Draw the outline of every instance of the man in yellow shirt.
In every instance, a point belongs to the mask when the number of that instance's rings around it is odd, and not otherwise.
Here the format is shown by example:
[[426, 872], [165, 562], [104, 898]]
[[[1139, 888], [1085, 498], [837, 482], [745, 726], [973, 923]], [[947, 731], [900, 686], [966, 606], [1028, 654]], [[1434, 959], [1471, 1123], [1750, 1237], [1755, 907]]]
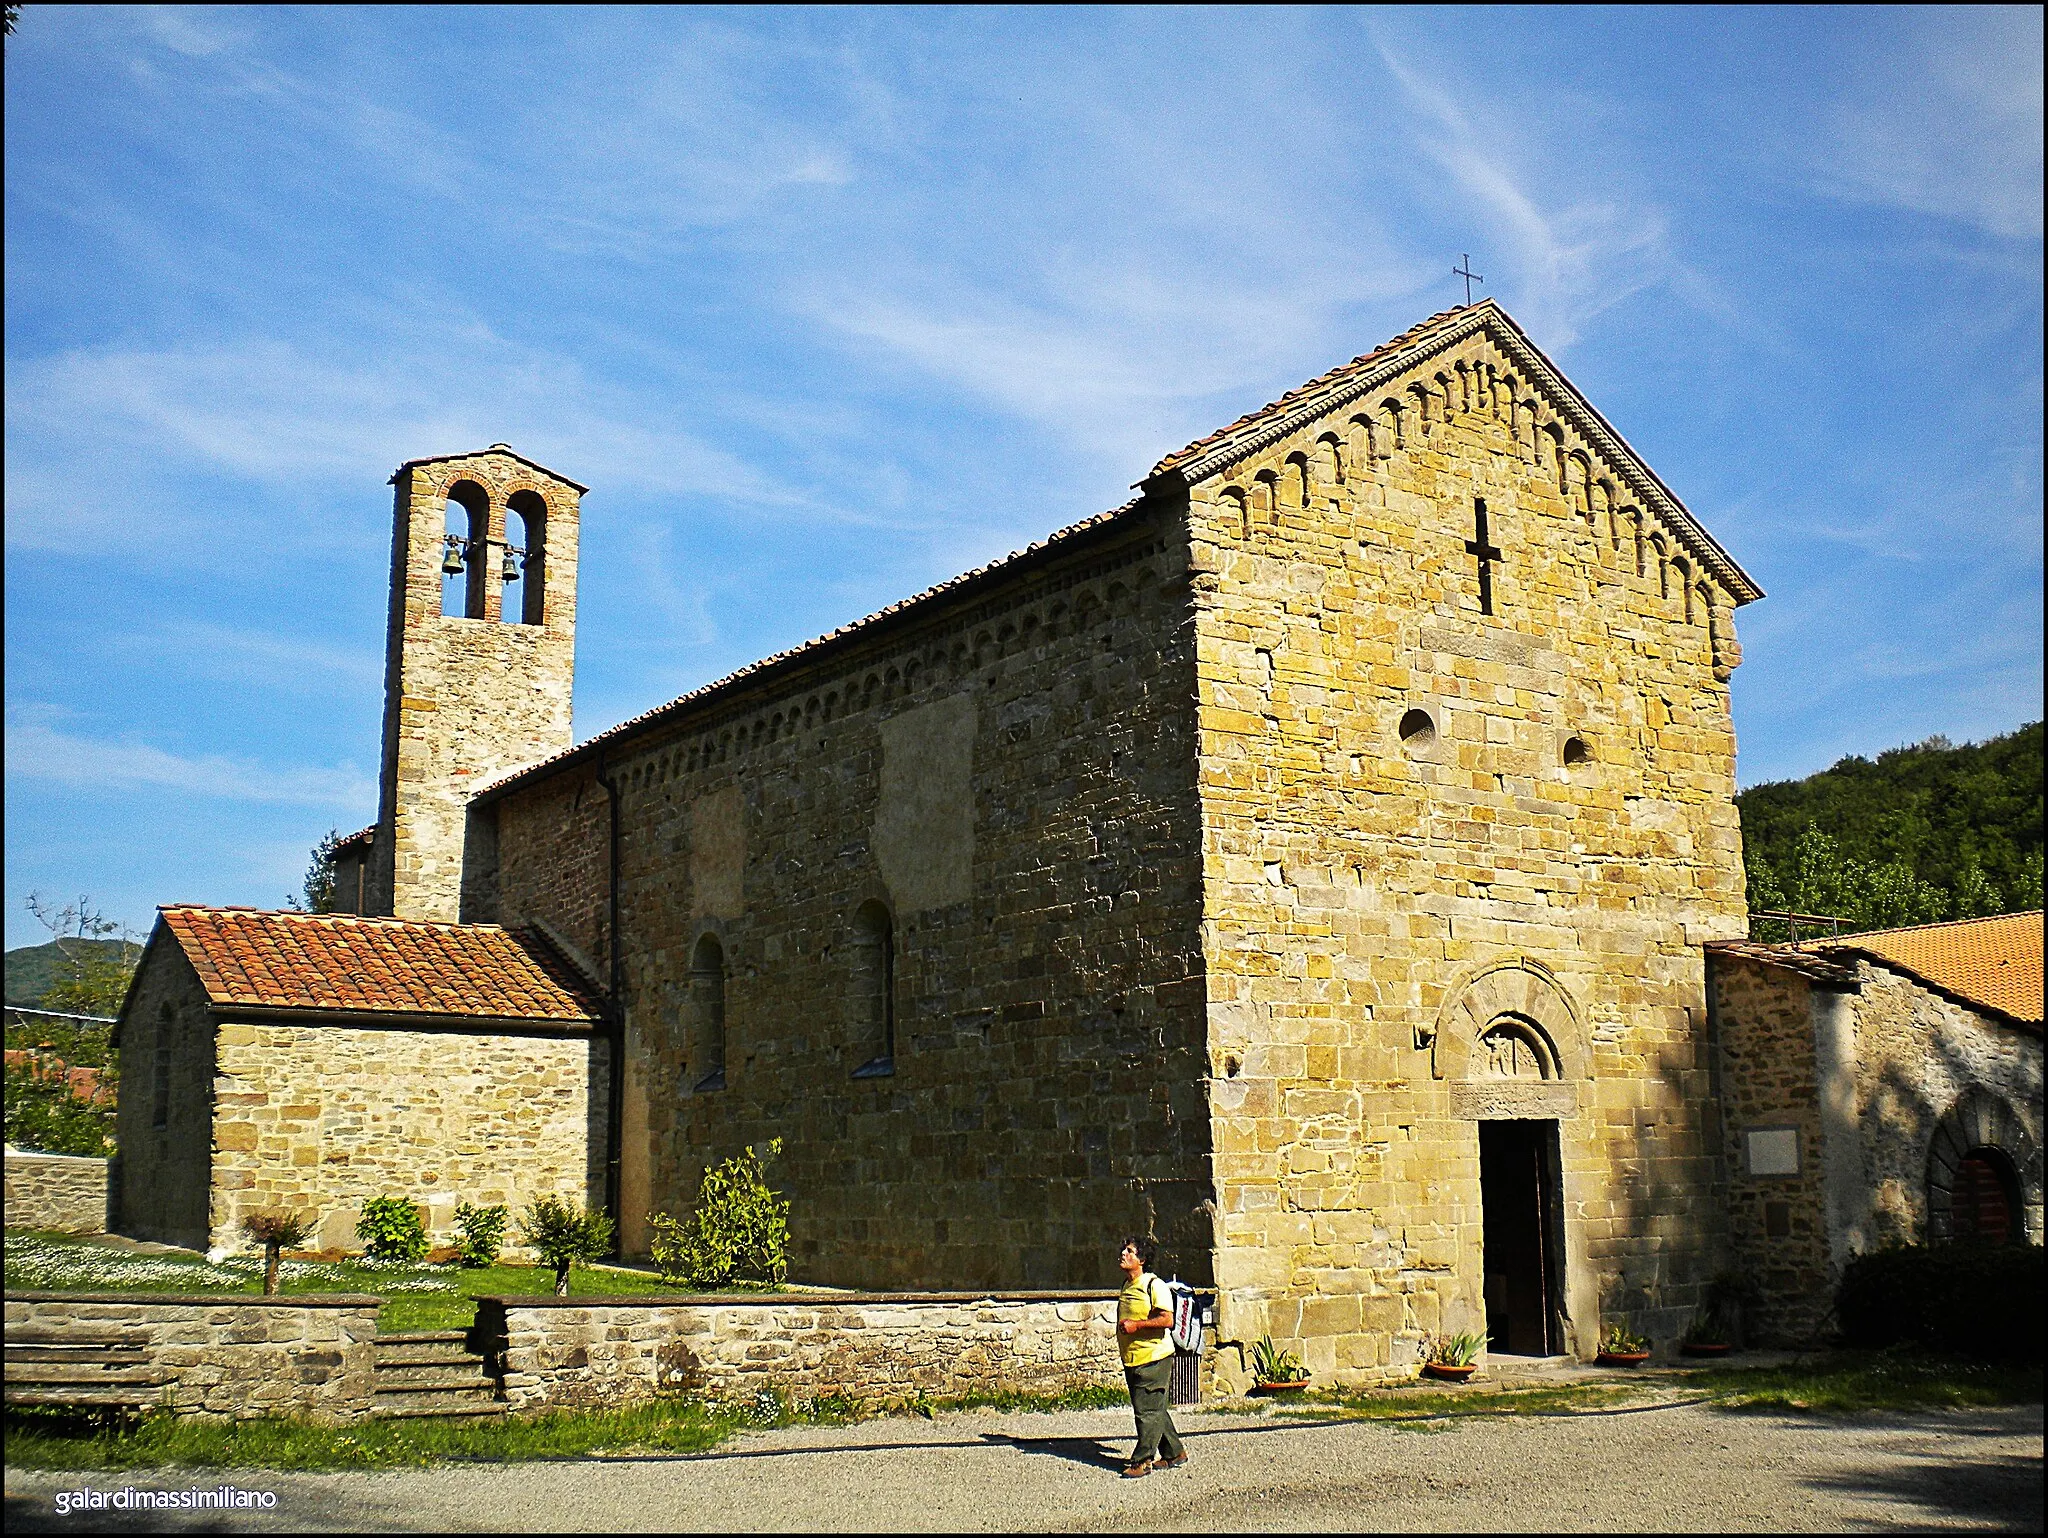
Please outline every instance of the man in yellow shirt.
[[1175, 1468], [1188, 1461], [1167, 1403], [1174, 1347], [1170, 1337], [1172, 1297], [1164, 1282], [1149, 1272], [1153, 1250], [1149, 1241], [1132, 1237], [1125, 1240], [1119, 1261], [1126, 1280], [1118, 1302], [1117, 1340], [1136, 1421], [1137, 1443], [1131, 1461], [1122, 1472], [1125, 1478], [1143, 1477], [1155, 1467]]

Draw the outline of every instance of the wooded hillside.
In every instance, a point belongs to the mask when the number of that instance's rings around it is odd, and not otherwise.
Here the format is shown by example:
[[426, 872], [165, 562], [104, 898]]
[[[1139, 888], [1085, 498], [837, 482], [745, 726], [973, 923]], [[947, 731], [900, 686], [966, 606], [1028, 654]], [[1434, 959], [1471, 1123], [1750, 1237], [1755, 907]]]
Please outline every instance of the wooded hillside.
[[2042, 906], [2044, 726], [2038, 721], [1984, 743], [1956, 745], [1941, 737], [1881, 753], [1874, 761], [1853, 755], [1806, 779], [1758, 785], [1738, 795], [1752, 906], [1837, 914], [1864, 928], [2023, 910]]

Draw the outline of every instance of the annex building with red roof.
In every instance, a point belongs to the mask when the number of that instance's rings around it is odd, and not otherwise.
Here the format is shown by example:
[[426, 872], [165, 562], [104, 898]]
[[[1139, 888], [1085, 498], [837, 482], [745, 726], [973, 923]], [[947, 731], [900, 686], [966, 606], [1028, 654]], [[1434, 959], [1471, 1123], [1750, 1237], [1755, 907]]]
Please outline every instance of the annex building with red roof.
[[455, 1204], [564, 1194], [613, 1213], [625, 1254], [646, 1254], [655, 1216], [687, 1212], [709, 1164], [779, 1137], [798, 1280], [857, 1288], [1095, 1287], [1123, 1233], [1154, 1234], [1166, 1269], [1216, 1290], [1219, 1381], [1241, 1380], [1247, 1344], [1269, 1333], [1336, 1383], [1406, 1377], [1430, 1333], [1485, 1328], [1499, 1351], [1590, 1354], [1611, 1324], [1675, 1341], [1728, 1265], [1727, 1154], [1707, 947], [1747, 935], [1728, 691], [1741, 656], [1734, 615], [1762, 589], [1507, 313], [1490, 300], [1447, 311], [1156, 462], [1125, 504], [575, 743], [570, 725], [581, 485], [505, 447], [410, 461], [396, 472], [379, 820], [335, 851], [337, 915], [167, 907], [123, 1014], [122, 1225], [137, 1236], [230, 1247], [251, 1210], [311, 1208], [338, 1244], [370, 1195], [410, 1195], [445, 1243]]

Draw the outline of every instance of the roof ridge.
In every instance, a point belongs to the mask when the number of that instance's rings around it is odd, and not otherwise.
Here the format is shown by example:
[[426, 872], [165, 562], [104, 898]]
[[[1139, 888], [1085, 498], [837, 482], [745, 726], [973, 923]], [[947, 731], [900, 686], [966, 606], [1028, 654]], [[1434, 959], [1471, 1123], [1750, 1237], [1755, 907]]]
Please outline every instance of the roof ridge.
[[482, 787], [473, 799], [495, 794], [544, 769], [554, 767], [583, 754], [599, 744], [627, 735], [777, 666], [846, 639], [882, 621], [896, 617], [963, 586], [1052, 548], [1056, 544], [1129, 515], [1146, 500], [1142, 493], [1115, 507], [1063, 526], [1040, 539], [820, 635], [760, 659], [621, 722], [565, 750], [523, 766]]
[[1918, 925], [1896, 926], [1880, 930], [1864, 931], [1795, 943], [1805, 948], [1817, 949], [1832, 945], [1841, 945], [1883, 936], [1917, 933], [2011, 920], [2044, 917], [2044, 910], [2038, 908], [2005, 913], [1935, 921]]
[[341, 922], [479, 932], [486, 931], [513, 932], [507, 925], [477, 921], [447, 921], [405, 918], [392, 915], [377, 915], [340, 912], [316, 912], [294, 909], [269, 909], [246, 905], [174, 902], [157, 905], [159, 913], [184, 912], [223, 914], [249, 914], [292, 921]]

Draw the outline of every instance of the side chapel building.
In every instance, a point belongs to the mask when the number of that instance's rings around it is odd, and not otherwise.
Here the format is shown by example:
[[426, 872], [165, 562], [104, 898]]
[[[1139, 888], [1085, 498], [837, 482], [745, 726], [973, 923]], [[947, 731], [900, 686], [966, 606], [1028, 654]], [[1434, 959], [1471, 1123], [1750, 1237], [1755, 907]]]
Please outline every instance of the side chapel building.
[[[229, 1247], [255, 1207], [315, 1206], [340, 1245], [367, 1195], [413, 1194], [445, 1235], [457, 1200], [522, 1202], [547, 1189], [613, 1210], [625, 1253], [646, 1253], [654, 1214], [687, 1211], [706, 1163], [779, 1137], [799, 1275], [813, 1283], [900, 1288], [1100, 1286], [1124, 1231], [1154, 1232], [1181, 1276], [1219, 1288], [1221, 1338], [1292, 1340], [1318, 1372], [1359, 1381], [1412, 1361], [1423, 1332], [1486, 1325], [1498, 1350], [1589, 1353], [1606, 1323], [1675, 1336], [1729, 1257], [1707, 947], [1746, 936], [1729, 679], [1740, 658], [1733, 612], [1761, 590], [1496, 303], [1454, 308], [1159, 462], [1126, 505], [573, 745], [570, 728], [580, 485], [502, 446], [402, 465], [396, 491], [380, 817], [340, 851], [341, 917], [166, 908], [121, 1021], [129, 1072], [119, 1182], [125, 1231]], [[461, 613], [443, 614], [444, 566], [467, 573]]]

